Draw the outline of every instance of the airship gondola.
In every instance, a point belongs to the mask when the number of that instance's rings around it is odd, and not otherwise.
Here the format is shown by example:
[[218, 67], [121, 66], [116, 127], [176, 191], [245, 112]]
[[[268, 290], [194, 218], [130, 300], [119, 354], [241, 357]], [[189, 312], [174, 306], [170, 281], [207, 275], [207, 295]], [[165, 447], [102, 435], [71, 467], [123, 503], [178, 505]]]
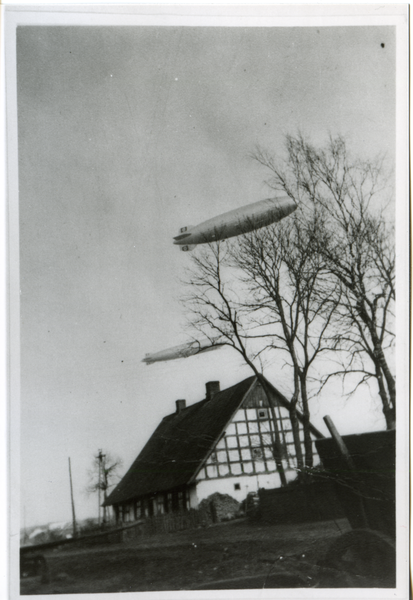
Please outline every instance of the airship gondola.
[[197, 340], [177, 346], [172, 347], [165, 350], [154, 353], [146, 354], [144, 359], [141, 361], [149, 365], [157, 362], [161, 362], [183, 358], [202, 353], [219, 349], [223, 346], [221, 345], [212, 345], [215, 340], [204, 339], [206, 340], [197, 341]]
[[262, 200], [224, 213], [206, 221], [196, 226], [187, 226], [180, 229], [179, 235], [176, 236], [173, 243], [181, 246], [181, 250], [186, 251], [192, 250], [196, 245], [206, 243], [212, 242], [237, 236], [269, 225], [286, 217], [296, 210], [297, 205], [289, 196]]

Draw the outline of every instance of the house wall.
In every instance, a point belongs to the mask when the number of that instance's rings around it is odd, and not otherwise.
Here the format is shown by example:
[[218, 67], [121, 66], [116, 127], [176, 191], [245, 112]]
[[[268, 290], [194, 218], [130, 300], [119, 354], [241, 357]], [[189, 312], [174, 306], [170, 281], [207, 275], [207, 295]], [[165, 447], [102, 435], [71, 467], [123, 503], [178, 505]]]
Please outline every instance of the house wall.
[[[274, 436], [274, 427], [269, 409], [251, 408], [246, 409], [242, 408], [236, 414], [231, 424], [228, 425], [226, 430], [208, 457], [204, 466], [200, 471], [197, 477], [197, 481], [214, 480], [225, 478], [249, 476], [253, 477], [276, 472], [277, 468], [273, 453], [272, 447]], [[291, 426], [287, 410], [281, 407], [279, 411], [281, 418], [277, 420], [279, 434], [282, 450], [282, 463], [286, 472], [294, 470], [297, 466]], [[314, 445], [314, 465], [320, 462]], [[304, 455], [303, 431], [301, 426], [300, 431], [300, 438]]]
[[[250, 492], [258, 492], [259, 489], [265, 488], [269, 489], [274, 488], [278, 488], [281, 484], [279, 474], [276, 472], [272, 473], [251, 476], [246, 476], [230, 477], [219, 479], [204, 480], [198, 483], [196, 490], [197, 501], [197, 505], [204, 499], [216, 492], [223, 494], [228, 494], [240, 502], [244, 500]], [[292, 481], [296, 476], [295, 470], [290, 470], [286, 472], [287, 481]]]
[[[257, 491], [261, 488], [276, 488], [282, 485], [273, 454], [272, 446], [275, 435], [273, 416], [266, 395], [258, 383], [248, 395], [205, 462], [197, 477], [197, 499], [198, 503], [211, 494], [217, 492], [228, 494], [241, 501], [252, 491]], [[282, 461], [288, 483], [296, 478], [296, 456], [290, 419], [288, 410], [274, 401], [274, 410], [276, 417], [276, 425], [281, 445]], [[304, 456], [304, 431], [300, 425], [300, 437]], [[314, 443], [314, 466], [320, 462]]]
[[113, 508], [117, 524], [130, 523], [143, 518], [148, 517], [175, 512], [185, 511], [198, 506], [198, 501], [196, 491], [196, 484], [142, 497], [116, 505]]

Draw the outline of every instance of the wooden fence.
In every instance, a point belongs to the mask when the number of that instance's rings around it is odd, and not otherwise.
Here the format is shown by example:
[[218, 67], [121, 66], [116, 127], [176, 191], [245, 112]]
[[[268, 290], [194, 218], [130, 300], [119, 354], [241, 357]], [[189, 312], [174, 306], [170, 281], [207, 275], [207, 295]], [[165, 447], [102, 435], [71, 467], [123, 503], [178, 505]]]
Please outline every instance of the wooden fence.
[[190, 510], [185, 512], [158, 515], [144, 519], [130, 524], [126, 527], [122, 528], [122, 539], [123, 541], [142, 536], [146, 536], [161, 533], [170, 533], [205, 526], [209, 524], [208, 516], [204, 511], [194, 510]]
[[126, 525], [90, 535], [82, 536], [29, 546], [20, 547], [20, 554], [32, 554], [39, 551], [45, 551], [64, 546], [79, 546], [81, 547], [111, 543], [119, 543], [141, 537], [145, 537], [159, 533], [171, 533], [184, 530], [207, 526], [211, 523], [210, 517], [206, 511], [193, 509], [184, 512], [153, 516], [130, 523]]

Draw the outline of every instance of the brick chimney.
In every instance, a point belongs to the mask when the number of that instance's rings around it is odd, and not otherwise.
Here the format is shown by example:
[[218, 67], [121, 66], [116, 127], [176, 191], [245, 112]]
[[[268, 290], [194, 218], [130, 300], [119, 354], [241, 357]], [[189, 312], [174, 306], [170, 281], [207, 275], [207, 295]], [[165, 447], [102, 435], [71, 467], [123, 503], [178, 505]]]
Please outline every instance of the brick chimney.
[[211, 381], [206, 383], [206, 398], [208, 401], [212, 399], [216, 394], [220, 392], [220, 382], [218, 381]]
[[176, 412], [177, 414], [181, 412], [182, 410], [186, 408], [186, 400], [184, 399], [179, 399], [177, 400], [176, 401]]

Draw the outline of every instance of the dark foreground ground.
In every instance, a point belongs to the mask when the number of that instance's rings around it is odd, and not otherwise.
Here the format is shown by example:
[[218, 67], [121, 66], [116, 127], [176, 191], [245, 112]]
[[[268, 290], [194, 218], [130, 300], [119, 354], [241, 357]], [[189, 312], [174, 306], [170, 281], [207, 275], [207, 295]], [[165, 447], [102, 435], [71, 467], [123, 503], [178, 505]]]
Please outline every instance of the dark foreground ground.
[[[120, 544], [109, 544], [83, 549], [66, 548], [50, 550], [44, 553], [48, 566], [47, 575], [21, 578], [21, 595], [44, 594], [107, 593], [141, 591], [160, 591], [210, 589], [240, 589], [310, 587], [393, 587], [386, 578], [377, 581], [363, 573], [363, 567], [359, 572], [339, 566], [327, 568], [323, 562], [328, 554], [332, 543], [350, 530], [347, 519], [298, 525], [275, 525], [253, 524], [246, 521], [236, 521], [207, 528], [153, 536]], [[387, 572], [384, 563], [381, 572]]]

